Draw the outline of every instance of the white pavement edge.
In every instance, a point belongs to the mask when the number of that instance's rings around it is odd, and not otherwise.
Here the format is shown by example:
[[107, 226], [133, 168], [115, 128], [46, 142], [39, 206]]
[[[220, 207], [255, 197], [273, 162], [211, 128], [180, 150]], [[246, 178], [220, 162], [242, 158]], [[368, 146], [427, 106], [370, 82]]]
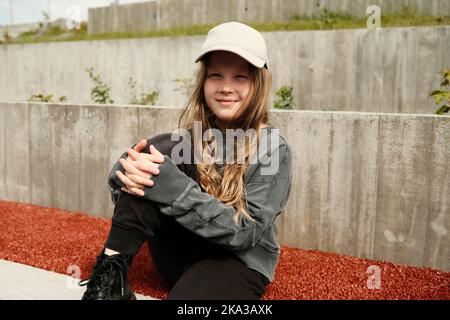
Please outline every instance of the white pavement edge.
[[[0, 300], [80, 300], [86, 288], [77, 286], [78, 280], [70, 276], [48, 271], [22, 264], [0, 259]], [[155, 300], [153, 297], [136, 294], [137, 300]]]

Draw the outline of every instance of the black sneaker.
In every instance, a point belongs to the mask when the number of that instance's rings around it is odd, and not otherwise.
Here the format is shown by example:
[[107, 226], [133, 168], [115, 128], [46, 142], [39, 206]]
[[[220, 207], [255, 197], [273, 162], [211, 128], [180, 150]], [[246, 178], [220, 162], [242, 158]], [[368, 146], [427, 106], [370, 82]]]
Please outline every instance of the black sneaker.
[[136, 297], [129, 287], [128, 282], [128, 271], [133, 257], [123, 254], [116, 254], [111, 256], [107, 256], [102, 252], [97, 258], [96, 263], [90, 276], [88, 279], [81, 280], [79, 283], [80, 286], [87, 286], [87, 288], [81, 300], [136, 300]]

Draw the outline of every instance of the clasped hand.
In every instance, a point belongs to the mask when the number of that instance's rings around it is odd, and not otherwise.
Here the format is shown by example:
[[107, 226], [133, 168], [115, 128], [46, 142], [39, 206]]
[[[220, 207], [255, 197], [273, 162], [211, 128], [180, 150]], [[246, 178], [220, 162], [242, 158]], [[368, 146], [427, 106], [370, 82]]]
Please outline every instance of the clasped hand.
[[145, 186], [150, 187], [154, 185], [154, 181], [150, 179], [155, 175], [159, 174], [159, 165], [164, 162], [164, 156], [152, 145], [150, 145], [150, 154], [141, 152], [147, 144], [147, 140], [143, 139], [132, 149], [127, 149], [128, 157], [125, 159], [121, 158], [119, 161], [125, 171], [125, 174], [118, 170], [115, 172], [117, 176], [125, 185], [121, 190], [134, 195], [142, 196], [145, 194], [143, 190]]

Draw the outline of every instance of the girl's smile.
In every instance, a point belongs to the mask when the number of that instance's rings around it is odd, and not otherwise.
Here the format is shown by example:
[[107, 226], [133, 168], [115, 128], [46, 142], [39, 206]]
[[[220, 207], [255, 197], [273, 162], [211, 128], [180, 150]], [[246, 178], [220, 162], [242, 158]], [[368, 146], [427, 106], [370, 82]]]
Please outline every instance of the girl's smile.
[[230, 106], [234, 103], [239, 101], [238, 100], [222, 99], [218, 99], [215, 101], [217, 101], [222, 104], [222, 105], [226, 107], [226, 106]]

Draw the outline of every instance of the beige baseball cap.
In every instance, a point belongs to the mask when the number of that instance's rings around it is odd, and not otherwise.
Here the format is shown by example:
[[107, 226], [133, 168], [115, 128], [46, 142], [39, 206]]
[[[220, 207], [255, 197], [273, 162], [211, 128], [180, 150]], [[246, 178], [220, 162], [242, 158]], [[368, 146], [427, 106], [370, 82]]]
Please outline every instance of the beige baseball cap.
[[201, 51], [195, 62], [200, 61], [205, 54], [214, 51], [228, 51], [236, 54], [240, 56], [256, 67], [259, 68], [268, 67], [267, 50], [265, 41], [260, 32], [245, 24], [233, 21], [220, 24], [210, 30], [205, 41], [201, 47]]

